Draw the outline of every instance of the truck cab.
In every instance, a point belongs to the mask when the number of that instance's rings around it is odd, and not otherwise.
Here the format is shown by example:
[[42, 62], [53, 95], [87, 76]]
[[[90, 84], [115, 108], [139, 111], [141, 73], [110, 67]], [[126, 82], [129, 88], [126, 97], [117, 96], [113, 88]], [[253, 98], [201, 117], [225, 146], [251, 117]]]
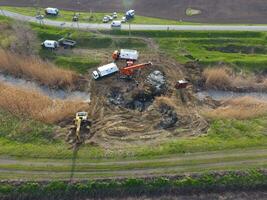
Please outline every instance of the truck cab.
[[96, 81], [99, 77], [100, 79], [100, 77], [97, 71], [96, 70], [92, 72], [92, 76]]
[[55, 49], [58, 47], [59, 47], [59, 43], [57, 41], [51, 40], [45, 40], [41, 45], [46, 48]]

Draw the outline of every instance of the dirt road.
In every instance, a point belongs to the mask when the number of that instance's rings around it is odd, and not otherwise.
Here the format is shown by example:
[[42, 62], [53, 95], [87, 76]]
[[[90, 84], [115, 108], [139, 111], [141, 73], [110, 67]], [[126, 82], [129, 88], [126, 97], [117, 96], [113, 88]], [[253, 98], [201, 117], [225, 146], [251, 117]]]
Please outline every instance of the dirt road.
[[[112, 0], [80, 0], [78, 1], [68, 0], [1, 0], [0, 5], [19, 6], [36, 6], [36, 2], [40, 2], [39, 5], [43, 7], [52, 6], [62, 9], [73, 10], [80, 10], [98, 12], [114, 12], [112, 11], [123, 12], [130, 7], [136, 10], [138, 15], [148, 16], [187, 21], [196, 22], [219, 23], [244, 23], [248, 24], [253, 23], [267, 23], [267, 13], [266, 11], [267, 7], [266, 0], [252, 0], [248, 1], [242, 0], [181, 0], [164, 0], [166, 1], [158, 0]], [[186, 16], [186, 8], [193, 8], [201, 11], [201, 14], [193, 16]]]
[[[131, 30], [170, 30], [197, 31], [267, 31], [267, 25], [232, 25], [150, 25], [136, 24], [132, 24], [131, 26]], [[111, 29], [110, 24], [97, 24], [83, 23], [79, 23], [79, 27], [71, 22], [56, 21], [44, 19], [43, 22], [46, 25], [54, 26], [58, 27], [77, 28], [87, 30], [85, 29], [96, 30], [107, 30]], [[10, 17], [14, 19], [30, 22], [38, 22], [35, 18], [35, 17], [26, 16], [12, 12], [3, 10], [0, 13], [0, 15], [4, 15]], [[123, 30], [129, 30], [129, 26], [127, 24], [123, 24], [121, 28]]]
[[[193, 172], [200, 172], [208, 170], [245, 169], [256, 167], [265, 167], [267, 164], [267, 149], [252, 149], [248, 150], [237, 150], [231, 151], [209, 152], [174, 155], [149, 159], [133, 160], [113, 160], [91, 161], [81, 160], [77, 159], [74, 168], [74, 178], [79, 179], [97, 178], [110, 177], [110, 178], [115, 177], [147, 176], [175, 174]], [[14, 158], [0, 158], [0, 178], [4, 180], [13, 180], [18, 179], [33, 180], [62, 179], [68, 179], [73, 168], [71, 160], [55, 160], [51, 159], [45, 160], [18, 160]]]

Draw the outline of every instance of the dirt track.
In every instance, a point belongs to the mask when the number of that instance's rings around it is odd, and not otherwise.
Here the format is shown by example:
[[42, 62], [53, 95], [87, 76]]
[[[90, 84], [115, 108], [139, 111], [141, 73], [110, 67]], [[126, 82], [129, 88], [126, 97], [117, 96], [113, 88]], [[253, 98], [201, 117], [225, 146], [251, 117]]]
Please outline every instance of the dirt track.
[[[127, 7], [130, 7], [136, 9], [137, 13], [141, 15], [173, 19], [196, 22], [223, 23], [267, 23], [267, 5], [265, 0], [252, 0], [248, 1], [240, 0], [181, 0], [140, 0], [97, 0], [99, 1], [91, 0], [77, 0], [78, 1], [69, 0], [39, 0], [41, 7], [50, 6], [60, 7], [58, 8], [71, 10], [74, 9], [79, 10], [106, 11], [110, 12], [115, 11], [125, 11]], [[1, 0], [0, 5], [21, 6], [31, 6], [36, 5], [37, 0]], [[186, 9], [190, 7], [191, 8], [198, 9], [202, 11], [200, 15], [188, 17], [185, 13]], [[132, 6], [127, 6], [130, 4], [122, 3], [123, 2], [132, 2]], [[77, 1], [81, 3], [77, 4]]]

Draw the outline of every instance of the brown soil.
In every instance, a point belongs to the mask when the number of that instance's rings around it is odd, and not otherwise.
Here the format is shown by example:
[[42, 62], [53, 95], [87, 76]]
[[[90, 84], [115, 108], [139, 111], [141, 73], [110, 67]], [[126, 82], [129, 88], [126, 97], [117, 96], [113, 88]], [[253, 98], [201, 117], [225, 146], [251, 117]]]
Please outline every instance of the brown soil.
[[[58, 7], [62, 9], [73, 10], [80, 10], [110, 12], [116, 11], [119, 12], [123, 12], [128, 8], [132, 8], [136, 10], [139, 15], [156, 17], [172, 19], [186, 21], [197, 22], [220, 23], [267, 23], [267, 12], [266, 14], [267, 5], [265, 0], [252, 0], [248, 1], [240, 0], [181, 0], [164, 0], [166, 1], [158, 0], [122, 0], [124, 1], [118, 0], [79, 0], [80, 4], [77, 4], [77, 1], [69, 0], [40, 0], [40, 6], [44, 7], [49, 6]], [[36, 5], [37, 0], [1, 0], [0, 5], [21, 6], [31, 6]], [[186, 16], [186, 8], [193, 8], [201, 11], [201, 15], [190, 16]], [[131, 5], [122, 2], [132, 2]]]

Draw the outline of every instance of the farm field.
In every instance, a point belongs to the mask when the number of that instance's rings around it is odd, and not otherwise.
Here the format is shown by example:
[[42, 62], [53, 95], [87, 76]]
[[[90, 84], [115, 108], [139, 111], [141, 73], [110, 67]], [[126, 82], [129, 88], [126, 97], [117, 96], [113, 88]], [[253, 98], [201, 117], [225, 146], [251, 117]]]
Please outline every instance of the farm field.
[[[85, 31], [23, 23], [19, 23], [6, 17], [0, 17], [0, 147], [0, 179], [7, 181], [22, 179], [28, 181], [67, 180], [80, 180], [114, 178], [146, 177], [234, 170], [255, 170], [266, 169], [267, 161], [267, 102], [266, 98], [267, 84], [266, 32], [252, 32], [200, 31], [196, 32], [182, 31], [132, 31], [130, 37], [128, 31]], [[151, 61], [153, 65], [141, 70], [140, 75], [131, 80], [123, 80], [116, 74], [96, 81], [91, 78], [91, 73], [99, 66], [113, 62], [112, 51], [123, 48], [136, 49], [140, 55], [139, 64]], [[75, 136], [70, 134], [73, 129], [73, 119], [77, 111], [86, 111], [92, 123], [88, 132], [81, 132], [82, 138], [81, 142], [76, 142]], [[58, 40], [63, 37], [75, 40], [78, 44], [73, 48], [60, 48], [53, 50], [43, 48], [39, 45], [45, 40]], [[155, 93], [147, 83], [154, 71], [160, 71], [165, 81], [159, 93]], [[210, 95], [203, 97], [201, 92], [211, 90], [218, 92], [222, 91], [236, 94], [237, 98], [224, 99], [226, 98], [215, 99]], [[176, 90], [174, 86], [177, 80], [186, 80], [190, 83], [185, 90]], [[124, 61], [116, 61], [120, 68], [126, 67]], [[241, 96], [242, 92], [249, 95]], [[256, 94], [253, 98], [251, 92]]]
[[[228, 0], [224, 1], [218, 0], [191, 0], [193, 1], [182, 0], [178, 1], [174, 0], [168, 0], [163, 3], [159, 0], [154, 1], [148, 0], [135, 1], [133, 0], [129, 1], [123, 0], [124, 1], [114, 0], [110, 1], [104, 0], [97, 1], [91, 0], [80, 0], [78, 5], [76, 1], [66, 0], [49, 0], [47, 1], [40, 1], [38, 6], [45, 7], [59, 7], [60, 9], [71, 10], [78, 10], [98, 12], [114, 12], [114, 11], [122, 13], [131, 8], [137, 10], [137, 15], [167, 19], [189, 22], [206, 23], [224, 23], [247, 24], [266, 24], [266, 2], [263, 0], [254, 0], [245, 2], [241, 0]], [[37, 6], [37, 2], [31, 2], [27, 0], [1, 0], [0, 6], [18, 6], [22, 7]], [[192, 11], [196, 10], [200, 14], [195, 15], [191, 15], [188, 13], [197, 13]]]

